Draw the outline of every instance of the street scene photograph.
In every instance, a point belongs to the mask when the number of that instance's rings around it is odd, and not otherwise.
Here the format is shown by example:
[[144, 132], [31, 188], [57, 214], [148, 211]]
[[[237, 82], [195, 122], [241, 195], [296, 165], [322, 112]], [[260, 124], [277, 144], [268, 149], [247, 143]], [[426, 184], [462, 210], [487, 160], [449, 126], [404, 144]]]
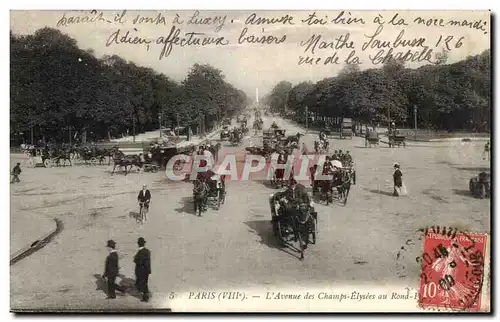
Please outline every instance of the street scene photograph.
[[10, 311], [15, 312], [375, 312], [410, 313], [491, 312], [491, 142], [492, 118], [491, 11], [321, 11], [97, 10], [10, 10]]

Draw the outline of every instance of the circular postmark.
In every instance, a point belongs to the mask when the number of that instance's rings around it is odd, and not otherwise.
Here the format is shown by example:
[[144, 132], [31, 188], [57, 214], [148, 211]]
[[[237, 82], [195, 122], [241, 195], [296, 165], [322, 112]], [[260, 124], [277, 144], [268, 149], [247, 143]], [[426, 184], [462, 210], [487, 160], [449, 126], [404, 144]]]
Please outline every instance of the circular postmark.
[[419, 305], [424, 308], [442, 309], [460, 311], [479, 311], [481, 307], [481, 298], [483, 286], [485, 269], [485, 256], [488, 234], [471, 233], [448, 227], [433, 226], [424, 230], [424, 245], [422, 255], [417, 257], [416, 261], [421, 264], [421, 275], [419, 297]]

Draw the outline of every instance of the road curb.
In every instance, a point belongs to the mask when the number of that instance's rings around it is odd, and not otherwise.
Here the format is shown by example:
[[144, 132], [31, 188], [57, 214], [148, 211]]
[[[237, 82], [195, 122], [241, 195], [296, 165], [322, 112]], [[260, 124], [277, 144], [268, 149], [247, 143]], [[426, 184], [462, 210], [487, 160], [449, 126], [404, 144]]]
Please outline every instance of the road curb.
[[10, 259], [10, 265], [12, 265], [24, 258], [32, 254], [38, 250], [42, 248], [49, 243], [52, 239], [54, 237], [62, 231], [63, 227], [62, 221], [54, 218], [54, 225], [53, 229], [49, 232], [43, 235], [39, 238], [34, 240], [31, 244], [26, 246], [12, 255]]
[[483, 138], [473, 137], [472, 138], [468, 137], [459, 138], [459, 137], [452, 138], [432, 139], [415, 139], [407, 137], [406, 139], [409, 141], [418, 142], [429, 142], [433, 143], [444, 142], [457, 142], [464, 141], [462, 142], [473, 141], [490, 141], [490, 138], [486, 137]]

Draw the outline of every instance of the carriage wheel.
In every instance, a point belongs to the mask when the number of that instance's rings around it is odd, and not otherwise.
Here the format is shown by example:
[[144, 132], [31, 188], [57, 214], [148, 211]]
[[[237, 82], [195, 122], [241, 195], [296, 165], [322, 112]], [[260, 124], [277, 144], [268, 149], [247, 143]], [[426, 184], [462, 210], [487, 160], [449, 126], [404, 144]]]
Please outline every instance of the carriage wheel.
[[300, 259], [301, 261], [304, 260], [304, 244], [305, 244], [302, 238], [301, 233], [302, 232], [298, 232], [297, 234], [298, 242], [299, 240], [299, 245], [300, 255], [301, 253]]
[[278, 231], [279, 227], [277, 221], [273, 220], [272, 221], [273, 235], [276, 237], [278, 237]]
[[225, 188], [224, 188], [222, 189], [221, 190], [221, 200], [222, 204], [225, 204], [226, 192]]
[[93, 166], [96, 166], [98, 161], [96, 157], [92, 157], [90, 160], [90, 164]]
[[286, 243], [282, 235], [281, 234], [281, 225], [280, 221], [277, 221], [276, 224], [276, 235], [279, 242], [282, 247], [286, 246]]
[[479, 197], [480, 199], [484, 199], [486, 196], [486, 189], [485, 184], [480, 184], [479, 189]]
[[472, 179], [470, 179], [469, 184], [469, 186], [470, 192], [474, 194], [475, 182], [474, 178]]
[[217, 189], [216, 196], [216, 210], [219, 210], [221, 205], [221, 196], [220, 191], [221, 190]]
[[45, 167], [50, 168], [53, 166], [53, 161], [50, 159], [46, 159], [44, 162]]
[[316, 244], [317, 225], [317, 219], [313, 219], [311, 225], [312, 225], [310, 233], [311, 233], [312, 237], [312, 244]]

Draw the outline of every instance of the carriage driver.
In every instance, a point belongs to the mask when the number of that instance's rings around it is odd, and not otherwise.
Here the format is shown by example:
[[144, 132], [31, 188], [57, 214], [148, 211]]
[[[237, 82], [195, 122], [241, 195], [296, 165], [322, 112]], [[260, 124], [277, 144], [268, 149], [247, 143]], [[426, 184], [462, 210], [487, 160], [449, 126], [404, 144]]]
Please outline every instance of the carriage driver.
[[274, 217], [278, 215], [282, 215], [284, 213], [278, 214], [276, 212], [276, 203], [280, 206], [277, 208], [285, 208], [291, 205], [300, 204], [308, 204], [313, 209], [313, 204], [303, 185], [297, 183], [297, 181], [293, 178], [291, 178], [289, 187], [285, 190], [272, 195], [269, 200], [272, 214]]

